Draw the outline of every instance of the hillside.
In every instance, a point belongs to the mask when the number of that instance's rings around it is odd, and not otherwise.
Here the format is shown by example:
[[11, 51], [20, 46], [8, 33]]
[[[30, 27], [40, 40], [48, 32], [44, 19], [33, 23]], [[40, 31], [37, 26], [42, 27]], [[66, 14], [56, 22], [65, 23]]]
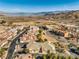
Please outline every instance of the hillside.
[[7, 13], [3, 12], [3, 14], [1, 11], [0, 16], [1, 21], [2, 20], [9, 21], [29, 21], [34, 20], [32, 21], [36, 20], [34, 21], [43, 20], [49, 21], [48, 20], [54, 21], [61, 22], [61, 21], [67, 23], [77, 23], [75, 24], [79, 25], [79, 10], [75, 10], [77, 11], [60, 11], [50, 12], [46, 12], [32, 13]]

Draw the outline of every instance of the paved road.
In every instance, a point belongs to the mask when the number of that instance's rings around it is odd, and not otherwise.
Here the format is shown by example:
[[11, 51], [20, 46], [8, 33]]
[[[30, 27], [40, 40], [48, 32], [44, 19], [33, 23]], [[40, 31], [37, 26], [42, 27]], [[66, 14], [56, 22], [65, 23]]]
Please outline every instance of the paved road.
[[18, 38], [28, 30], [26, 29], [24, 29], [24, 30], [17, 35], [17, 36], [12, 39], [13, 40], [10, 45], [8, 49], [8, 51], [6, 59], [14, 59], [12, 58], [15, 48], [17, 39], [18, 40], [20, 39]]

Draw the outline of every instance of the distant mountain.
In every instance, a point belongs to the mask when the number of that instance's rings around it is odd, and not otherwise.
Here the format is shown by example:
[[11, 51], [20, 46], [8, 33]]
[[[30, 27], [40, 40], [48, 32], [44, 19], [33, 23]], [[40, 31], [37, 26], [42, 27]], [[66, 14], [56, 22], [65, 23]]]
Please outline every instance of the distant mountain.
[[[55, 21], [53, 20], [57, 21], [62, 22], [60, 21], [67, 23], [65, 22], [69, 23], [67, 22], [71, 23], [75, 23], [79, 24], [79, 10], [75, 10], [69, 11], [71, 10], [68, 10], [64, 11], [55, 11], [45, 12], [31, 13], [22, 12], [12, 13], [4, 12], [0, 12], [0, 16], [4, 16], [0, 18], [3, 18], [5, 20], [12, 21], [10, 20], [15, 21], [13, 20], [17, 21], [22, 20], [20, 21], [24, 20], [22, 21], [33, 20], [33, 21], [36, 20], [34, 21], [39, 20], [47, 20], [45, 21], [50, 20], [51, 20]], [[7, 18], [7, 16], [8, 16], [8, 17]], [[10, 16], [11, 16], [11, 17], [10, 18]], [[13, 18], [13, 16], [14, 16], [14, 17]], [[27, 17], [26, 18], [26, 16], [27, 16]], [[28, 17], [29, 16], [31, 17]], [[34, 16], [34, 17], [33, 18], [33, 16]]]
[[42, 12], [32, 13], [20, 12], [13, 13], [5, 12], [0, 11], [0, 15], [13, 16], [42, 16], [47, 15], [60, 13], [65, 13], [70, 11], [54, 11], [46, 12]]
[[54, 15], [59, 14], [64, 14], [71, 13], [76, 12], [74, 13], [78, 12], [79, 14], [79, 10], [68, 10], [64, 11], [55, 11], [45, 12], [41, 12], [33, 13], [21, 12], [14, 12], [16, 13], [6, 12], [0, 11], [0, 15], [11, 16], [42, 16], [51, 15], [56, 14]]

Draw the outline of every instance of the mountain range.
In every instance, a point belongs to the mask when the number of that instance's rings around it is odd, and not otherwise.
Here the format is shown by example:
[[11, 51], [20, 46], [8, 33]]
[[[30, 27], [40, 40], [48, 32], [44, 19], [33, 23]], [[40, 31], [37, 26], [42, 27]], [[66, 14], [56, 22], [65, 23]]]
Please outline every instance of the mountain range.
[[[6, 12], [0, 11], [0, 15], [4, 15], [11, 16], [41, 16], [48, 15], [61, 13], [66, 13], [71, 11], [69, 10], [65, 10], [67, 11], [55, 11], [43, 12], [37, 12], [33, 13], [23, 12]], [[77, 9], [76, 11], [78, 11]]]

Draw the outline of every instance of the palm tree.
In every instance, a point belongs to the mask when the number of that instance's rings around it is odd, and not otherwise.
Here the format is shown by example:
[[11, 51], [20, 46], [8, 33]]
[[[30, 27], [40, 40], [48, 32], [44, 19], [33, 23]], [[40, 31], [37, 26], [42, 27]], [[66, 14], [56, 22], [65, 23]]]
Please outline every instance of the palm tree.
[[47, 59], [45, 53], [43, 56], [43, 59]]
[[54, 58], [53, 57], [53, 53], [50, 54], [50, 59]]
[[51, 54], [49, 49], [47, 52], [47, 58], [52, 58], [52, 52]]
[[68, 59], [68, 56], [66, 56], [65, 59]]
[[71, 55], [70, 57], [69, 55], [68, 59], [72, 59]]
[[65, 59], [66, 57], [65, 56], [61, 56], [61, 59]]
[[57, 59], [58, 57], [58, 55], [56, 54], [53, 59]]
[[36, 54], [32, 55], [34, 56], [34, 59], [36, 59]]
[[79, 59], [78, 57], [75, 57], [75, 59]]
[[4, 48], [0, 48], [0, 58], [3, 59], [3, 57], [5, 50]]
[[61, 57], [60, 55], [58, 59], [62, 59], [62, 55]]
[[57, 55], [56, 59], [60, 59], [58, 58], [61, 56]]

